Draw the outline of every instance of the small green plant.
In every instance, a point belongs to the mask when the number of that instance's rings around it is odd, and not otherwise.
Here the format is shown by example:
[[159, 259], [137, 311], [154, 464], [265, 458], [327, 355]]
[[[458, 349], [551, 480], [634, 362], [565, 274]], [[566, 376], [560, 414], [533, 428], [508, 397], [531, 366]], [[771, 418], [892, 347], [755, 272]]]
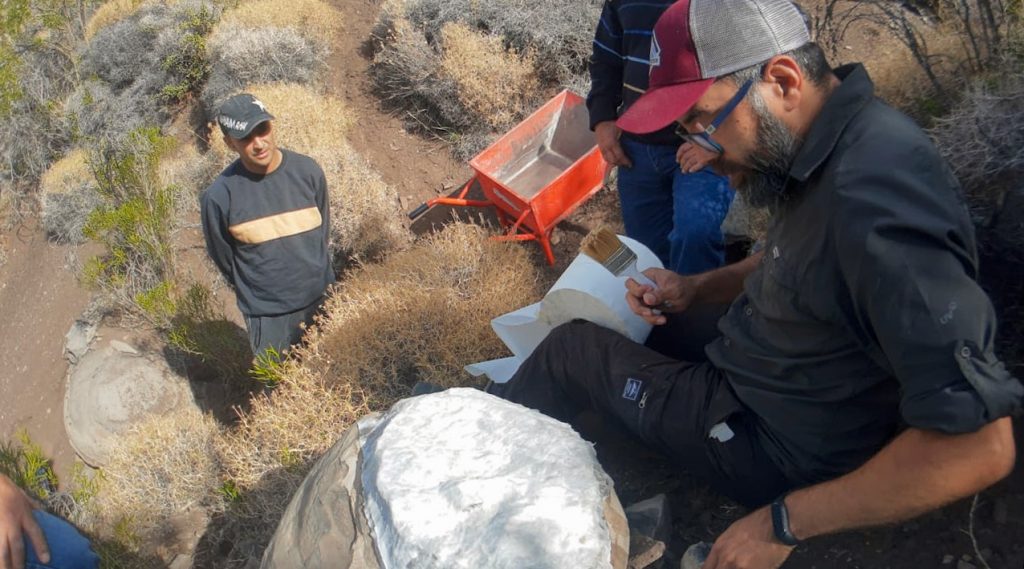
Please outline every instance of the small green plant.
[[281, 382], [284, 377], [284, 367], [282, 354], [277, 351], [273, 346], [269, 346], [263, 353], [257, 354], [249, 371], [250, 378], [251, 377], [265, 386], [272, 388]]
[[141, 310], [145, 313], [154, 321], [168, 321], [174, 316], [176, 307], [174, 302], [171, 297], [172, 291], [172, 282], [165, 280], [155, 286], [136, 295], [135, 301]]
[[17, 485], [30, 494], [40, 499], [44, 499], [56, 490], [58, 480], [52, 469], [50, 460], [46, 458], [39, 446], [33, 442], [25, 429], [20, 429], [16, 435], [16, 442], [0, 442], [0, 472], [9, 478]]
[[213, 12], [204, 5], [198, 10], [189, 11], [186, 20], [179, 26], [182, 33], [176, 50], [165, 58], [162, 63], [164, 68], [177, 78], [177, 82], [165, 86], [160, 93], [164, 101], [171, 104], [183, 101], [199, 93], [206, 82], [211, 70], [211, 65], [207, 53], [206, 39], [217, 20]]
[[234, 480], [229, 479], [224, 481], [218, 491], [229, 503], [238, 503], [241, 499], [241, 492]]
[[89, 503], [99, 492], [104, 480], [102, 470], [98, 470], [90, 476], [83, 462], [77, 461], [73, 464], [70, 474], [71, 483], [69, 493], [77, 506], [81, 507]]
[[194, 282], [177, 301], [171, 327], [167, 333], [168, 344], [181, 353], [196, 358], [204, 364], [211, 367], [214, 373], [222, 379], [231, 379], [244, 377], [249, 367], [251, 355], [247, 341], [238, 326], [227, 320], [221, 311], [214, 306], [209, 288]]
[[15, 102], [22, 98], [23, 94], [19, 79], [21, 62], [14, 51], [8, 45], [0, 45], [0, 116], [5, 116], [10, 113]]

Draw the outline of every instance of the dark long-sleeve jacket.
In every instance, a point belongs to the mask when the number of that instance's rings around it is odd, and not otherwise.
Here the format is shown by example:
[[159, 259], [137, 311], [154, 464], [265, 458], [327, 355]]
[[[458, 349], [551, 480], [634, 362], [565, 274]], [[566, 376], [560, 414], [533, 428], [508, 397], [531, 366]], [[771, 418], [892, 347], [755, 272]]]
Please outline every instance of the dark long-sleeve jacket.
[[[592, 56], [590, 60], [591, 90], [587, 98], [591, 130], [598, 123], [615, 119], [640, 97], [648, 87], [650, 48], [653, 27], [664, 10], [672, 4], [674, 0], [606, 0], [601, 17], [596, 27]], [[626, 133], [622, 135], [650, 144], [680, 145], [681, 141], [674, 133], [674, 128], [670, 126], [660, 131], [644, 135]]]

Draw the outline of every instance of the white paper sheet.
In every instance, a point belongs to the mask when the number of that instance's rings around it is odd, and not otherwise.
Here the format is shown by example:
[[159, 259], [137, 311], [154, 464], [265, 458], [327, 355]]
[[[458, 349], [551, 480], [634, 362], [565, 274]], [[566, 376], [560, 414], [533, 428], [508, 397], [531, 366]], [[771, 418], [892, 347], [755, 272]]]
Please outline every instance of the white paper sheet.
[[[513, 357], [483, 362], [466, 366], [466, 371], [475, 376], [486, 375], [496, 383], [505, 383], [552, 329], [573, 319], [581, 318], [617, 331], [639, 343], [645, 342], [652, 326], [631, 311], [625, 299], [625, 277], [615, 277], [605, 268], [586, 255], [579, 254], [540, 302], [492, 319], [492, 327], [497, 335], [513, 353]], [[647, 247], [632, 239], [619, 235], [620, 239], [638, 255], [637, 266], [641, 271], [649, 267], [663, 268], [661, 262]]]

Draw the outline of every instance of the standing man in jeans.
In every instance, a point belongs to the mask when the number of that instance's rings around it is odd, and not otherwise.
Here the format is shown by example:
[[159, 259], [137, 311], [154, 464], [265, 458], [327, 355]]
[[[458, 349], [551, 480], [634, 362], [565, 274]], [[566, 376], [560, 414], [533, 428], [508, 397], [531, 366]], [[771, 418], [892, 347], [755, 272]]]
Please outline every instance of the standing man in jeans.
[[592, 87], [587, 99], [591, 128], [595, 133], [600, 151], [609, 165], [618, 166], [618, 189], [626, 234], [642, 243], [653, 251], [667, 268], [681, 274], [694, 274], [720, 267], [724, 261], [724, 239], [720, 228], [734, 196], [726, 178], [717, 175], [694, 158], [692, 151], [684, 158], [680, 148], [681, 140], [672, 126], [644, 135], [623, 133], [614, 122], [647, 90], [652, 31], [656, 20], [674, 0], [606, 0], [600, 20], [597, 25], [590, 64]]
[[330, 221], [326, 179], [322, 169], [309, 157], [277, 147], [274, 134], [273, 117], [259, 100], [247, 93], [230, 97], [221, 107], [217, 119], [228, 147], [238, 154], [238, 159], [225, 169], [201, 196], [201, 218], [208, 254], [235, 291], [239, 308], [245, 318], [252, 350], [257, 357], [272, 349], [279, 354], [301, 340], [302, 324], [309, 324], [323, 300], [326, 289], [334, 280], [329, 248]]

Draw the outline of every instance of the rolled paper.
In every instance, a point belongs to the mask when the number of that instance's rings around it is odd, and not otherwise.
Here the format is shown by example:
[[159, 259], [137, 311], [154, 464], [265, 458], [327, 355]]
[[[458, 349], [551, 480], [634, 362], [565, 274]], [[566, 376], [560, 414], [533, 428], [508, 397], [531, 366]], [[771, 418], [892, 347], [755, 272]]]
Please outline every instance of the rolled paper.
[[[513, 357], [470, 365], [464, 368], [475, 377], [485, 373], [496, 384], [506, 381], [553, 328], [575, 319], [583, 319], [616, 331], [639, 343], [645, 342], [653, 326], [631, 311], [626, 300], [625, 275], [616, 277], [603, 266], [584, 254], [578, 255], [540, 302], [492, 319], [492, 327], [497, 335], [513, 353]], [[619, 239], [637, 254], [637, 269], [664, 267], [656, 255], [638, 241], [620, 235]]]

